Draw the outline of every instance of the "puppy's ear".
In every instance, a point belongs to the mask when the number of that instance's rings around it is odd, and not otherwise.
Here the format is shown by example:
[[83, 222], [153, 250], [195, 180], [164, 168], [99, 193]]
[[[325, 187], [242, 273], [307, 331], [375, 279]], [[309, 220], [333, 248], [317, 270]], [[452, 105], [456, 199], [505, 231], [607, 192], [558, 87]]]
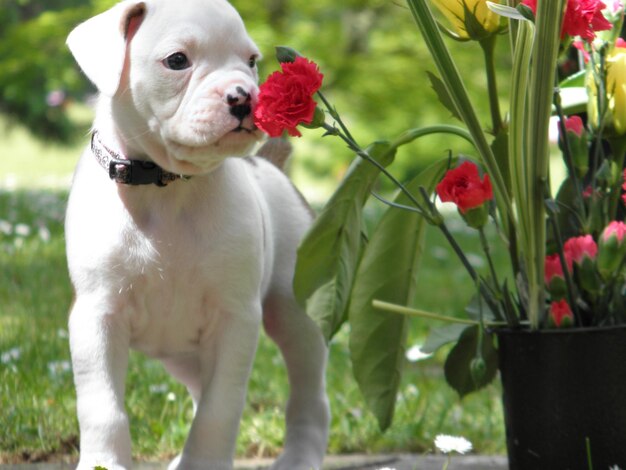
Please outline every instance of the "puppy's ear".
[[144, 16], [146, 7], [144, 2], [127, 0], [77, 26], [70, 34], [67, 39], [67, 44], [77, 62], [85, 74], [96, 86], [101, 93], [112, 97], [118, 90], [125, 62], [127, 44], [137, 30]]

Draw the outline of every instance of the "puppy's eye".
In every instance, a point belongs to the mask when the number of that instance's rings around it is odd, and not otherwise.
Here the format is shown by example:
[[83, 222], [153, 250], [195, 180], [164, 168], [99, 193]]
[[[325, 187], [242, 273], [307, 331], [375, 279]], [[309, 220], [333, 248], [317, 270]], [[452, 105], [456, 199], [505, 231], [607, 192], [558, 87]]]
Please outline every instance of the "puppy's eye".
[[163, 64], [168, 68], [172, 70], [183, 70], [190, 67], [191, 65], [186, 55], [180, 52], [177, 52], [172, 54], [163, 60]]
[[249, 59], [248, 64], [250, 68], [254, 68], [256, 66], [257, 58], [256, 56], [251, 56]]

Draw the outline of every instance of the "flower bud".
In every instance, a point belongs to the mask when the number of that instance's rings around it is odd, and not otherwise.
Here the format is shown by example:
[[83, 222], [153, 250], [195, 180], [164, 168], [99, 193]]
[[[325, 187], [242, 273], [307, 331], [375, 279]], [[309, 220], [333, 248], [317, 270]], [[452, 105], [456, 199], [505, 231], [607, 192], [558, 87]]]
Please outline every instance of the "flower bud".
[[581, 266], [586, 258], [590, 259], [592, 262], [596, 258], [598, 249], [596, 244], [591, 235], [583, 235], [585, 236], [573, 237], [566, 241], [563, 248], [566, 260], [570, 260]]
[[300, 54], [294, 49], [290, 47], [286, 46], [276, 46], [275, 49], [276, 57], [279, 63], [293, 63]]
[[596, 273], [595, 262], [597, 256], [598, 248], [596, 243], [590, 234], [585, 236], [573, 237], [567, 240], [564, 245], [564, 255], [567, 260], [570, 260], [578, 266], [579, 281], [584, 290], [591, 292], [597, 292], [601, 289], [601, 284]]
[[433, 0], [434, 4], [441, 13], [449, 20], [460, 39], [482, 40], [492, 35], [500, 30], [500, 16], [489, 9], [486, 0]]
[[612, 221], [604, 230], [600, 237], [599, 244], [599, 250], [597, 260], [598, 268], [604, 279], [609, 279], [615, 276], [626, 255], [626, 243], [624, 239], [626, 232], [626, 223], [619, 221]]
[[574, 322], [574, 317], [571, 309], [569, 305], [566, 300], [559, 300], [561, 301], [552, 302], [549, 309], [548, 323], [552, 327], [560, 328], [564, 328], [573, 326]]
[[560, 135], [559, 141], [559, 145], [562, 151], [564, 148], [564, 139], [567, 139], [568, 148], [572, 158], [572, 162], [577, 175], [582, 178], [587, 172], [589, 168], [588, 162], [589, 162], [587, 143], [587, 138], [582, 119], [578, 116], [574, 115], [566, 119], [564, 124], [566, 131], [566, 136]]
[[[554, 254], [546, 256], [544, 264], [544, 275], [545, 281], [548, 291], [553, 299], [563, 299], [567, 293], [567, 288], [564, 276], [564, 273], [560, 258], [558, 254]], [[570, 262], [567, 269], [571, 272], [571, 264]]]

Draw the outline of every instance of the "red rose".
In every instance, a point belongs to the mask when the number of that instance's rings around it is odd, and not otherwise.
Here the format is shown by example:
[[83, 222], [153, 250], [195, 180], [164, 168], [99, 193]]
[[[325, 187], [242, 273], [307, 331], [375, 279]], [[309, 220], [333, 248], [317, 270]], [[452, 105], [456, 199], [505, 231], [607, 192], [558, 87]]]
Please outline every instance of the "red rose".
[[[566, 34], [572, 37], [579, 36], [590, 43], [595, 37], [595, 31], [600, 31], [612, 29], [612, 24], [603, 16], [602, 11], [606, 6], [601, 0], [568, 0], [561, 31], [561, 40]], [[536, 16], [537, 9], [537, 0], [524, 0], [522, 3], [529, 7]]]
[[257, 104], [254, 114], [256, 126], [272, 137], [279, 137], [285, 129], [291, 136], [302, 136], [296, 128], [298, 124], [303, 123], [310, 124], [314, 118], [316, 103], [311, 97], [321, 86], [323, 77], [316, 64], [298, 55], [294, 62], [287, 62], [281, 63], [282, 71], [271, 74], [266, 81], [261, 85]]
[[487, 201], [493, 198], [492, 187], [489, 177], [486, 173], [481, 181], [478, 168], [473, 162], [466, 161], [455, 169], [448, 171], [444, 178], [436, 187], [436, 191], [442, 202], [454, 202], [462, 214], [466, 213], [468, 210], [482, 206]]

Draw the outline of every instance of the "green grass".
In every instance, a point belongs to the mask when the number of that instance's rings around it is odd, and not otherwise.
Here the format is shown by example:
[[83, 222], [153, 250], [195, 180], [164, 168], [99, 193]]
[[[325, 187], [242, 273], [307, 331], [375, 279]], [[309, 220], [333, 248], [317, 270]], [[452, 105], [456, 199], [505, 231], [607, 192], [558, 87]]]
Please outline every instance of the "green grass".
[[[4, 189], [0, 178], [0, 425], [0, 462], [66, 458], [76, 458], [78, 435], [67, 335], [67, 315], [72, 299], [65, 261], [63, 229], [63, 218], [67, 189], [40, 189], [46, 182], [36, 178], [31, 187], [29, 179], [35, 178], [21, 166], [0, 159], [0, 177], [12, 164], [21, 189]], [[332, 342], [328, 375], [328, 389], [333, 415], [329, 448], [330, 453], [401, 451], [432, 452], [434, 437], [440, 433], [459, 435], [469, 439], [478, 453], [504, 453], [504, 440], [499, 385], [495, 384], [462, 401], [445, 383], [442, 373], [443, 355], [406, 365], [393, 426], [384, 434], [380, 433], [374, 418], [367, 410], [352, 377], [349, 360], [347, 333], [344, 328]], [[191, 401], [182, 386], [170, 379], [159, 364], [138, 354], [131, 354], [127, 384], [126, 405], [130, 417], [134, 452], [138, 458], [161, 459], [177, 453], [183, 445], [192, 413]], [[286, 377], [278, 349], [263, 335], [250, 383], [248, 402], [243, 418], [237, 450], [239, 456], [271, 456], [279, 453], [283, 435], [283, 409], [288, 389]], [[460, 315], [473, 292], [472, 284], [437, 233], [432, 230], [427, 233], [429, 248], [423, 260], [417, 306], [450, 315]], [[19, 155], [27, 155], [27, 148], [40, 148], [30, 163], [35, 164], [50, 157], [61, 176], [67, 177], [81, 147], [60, 149], [34, 143], [26, 134], [3, 137]], [[440, 325], [412, 319], [408, 345], [422, 344], [430, 327]], [[455, 229], [467, 253], [479, 253], [479, 242], [458, 225]]]

